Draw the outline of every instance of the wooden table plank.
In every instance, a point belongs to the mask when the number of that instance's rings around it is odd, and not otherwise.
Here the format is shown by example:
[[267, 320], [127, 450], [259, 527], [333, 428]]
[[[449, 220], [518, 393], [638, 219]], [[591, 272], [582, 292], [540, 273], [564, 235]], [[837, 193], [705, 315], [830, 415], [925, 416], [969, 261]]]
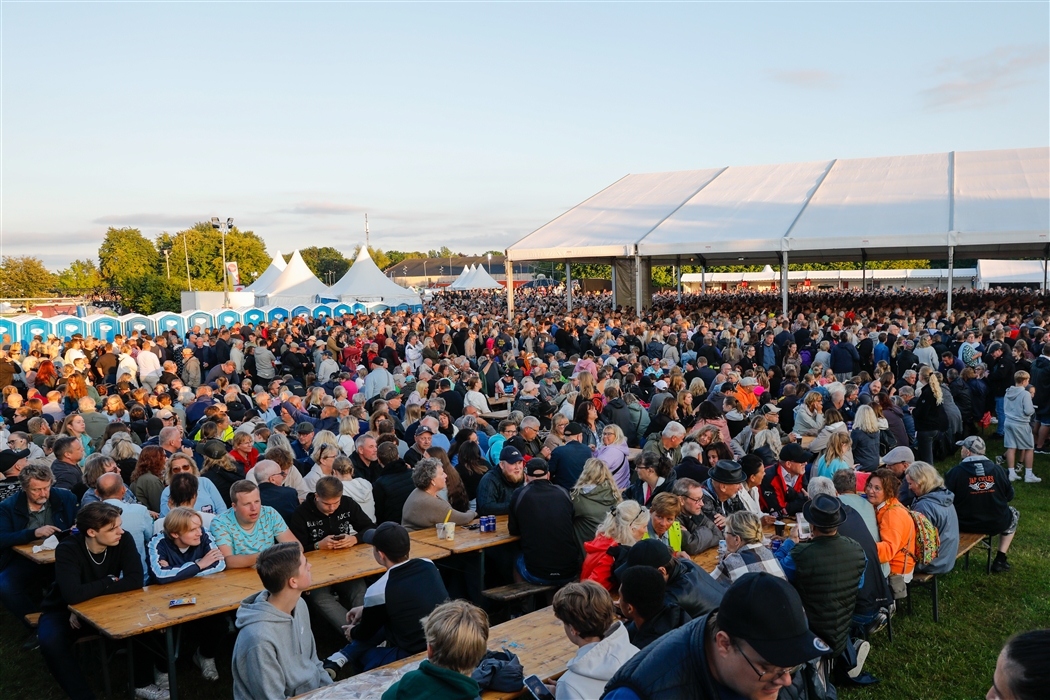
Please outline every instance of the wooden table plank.
[[[375, 560], [372, 546], [360, 544], [344, 550], [322, 550], [306, 553], [310, 563], [313, 583], [309, 588], [312, 589], [354, 579], [383, 573], [384, 567]], [[412, 542], [410, 557], [434, 560], [450, 556], [448, 549], [429, 545], [422, 542]]]
[[16, 545], [14, 548], [17, 553], [38, 564], [55, 564], [55, 555], [54, 550], [45, 550], [35, 554], [32, 547], [41, 545], [44, 539], [39, 539], [24, 545]]
[[[536, 674], [545, 681], [560, 675], [579, 649], [566, 638], [561, 622], [555, 618], [551, 607], [547, 607], [490, 629], [488, 644], [489, 650], [499, 650], [504, 647], [516, 654], [523, 665], [525, 676]], [[352, 700], [379, 696], [405, 673], [416, 668], [426, 656], [425, 652], [347, 679], [333, 685], [299, 696], [311, 700]], [[506, 693], [487, 691], [482, 694], [483, 700], [500, 700], [522, 696], [523, 690]]]
[[469, 530], [462, 526], [457, 526], [455, 530], [455, 539], [451, 541], [437, 539], [435, 527], [428, 528], [410, 533], [410, 537], [414, 542], [443, 549], [455, 554], [460, 554], [517, 541], [519, 537], [511, 535], [508, 528], [508, 515], [496, 515], [496, 531], [483, 533], [479, 530]]

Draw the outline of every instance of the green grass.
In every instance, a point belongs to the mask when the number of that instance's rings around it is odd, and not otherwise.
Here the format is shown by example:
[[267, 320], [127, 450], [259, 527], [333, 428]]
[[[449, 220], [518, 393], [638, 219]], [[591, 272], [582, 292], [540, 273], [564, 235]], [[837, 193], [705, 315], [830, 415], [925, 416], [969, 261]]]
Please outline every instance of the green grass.
[[[997, 575], [986, 575], [983, 551], [973, 551], [969, 570], [963, 569], [961, 559], [954, 571], [940, 579], [940, 624], [933, 623], [931, 597], [926, 589], [913, 592], [913, 614], [900, 613], [894, 617], [894, 641], [891, 645], [884, 631], [874, 637], [866, 669], [883, 681], [878, 685], [863, 689], [839, 688], [842, 698], [881, 700], [952, 698], [983, 698], [990, 682], [998, 653], [1005, 639], [1016, 632], [1050, 625], [1050, 457], [1036, 455], [1035, 468], [1044, 481], [1036, 486], [1015, 482], [1016, 497], [1013, 503], [1022, 514], [1010, 554], [1011, 572]], [[0, 697], [9, 700], [32, 700], [64, 697], [49, 674], [38, 651], [21, 652], [24, 633], [20, 624], [7, 612], [0, 610]], [[205, 682], [191, 662], [192, 648], [185, 648], [178, 664], [179, 695], [186, 700], [233, 697], [229, 664], [234, 637], [226, 638], [217, 662], [221, 680], [215, 683]], [[339, 637], [315, 620], [313, 626], [322, 658], [343, 645]], [[114, 697], [126, 696], [126, 663], [121, 655], [111, 665]], [[81, 661], [99, 697], [103, 693], [94, 650], [87, 649]], [[992, 458], [1002, 451], [1001, 442], [992, 442], [989, 448]], [[955, 464], [954, 459], [937, 464], [943, 472]]]

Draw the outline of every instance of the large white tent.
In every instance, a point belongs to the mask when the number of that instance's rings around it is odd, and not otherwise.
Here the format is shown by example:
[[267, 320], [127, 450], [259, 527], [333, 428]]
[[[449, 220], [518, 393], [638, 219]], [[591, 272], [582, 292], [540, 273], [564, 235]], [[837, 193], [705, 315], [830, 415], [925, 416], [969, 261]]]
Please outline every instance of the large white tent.
[[277, 251], [272, 261], [265, 271], [250, 285], [244, 288], [243, 292], [251, 292], [257, 294], [265, 294], [273, 283], [288, 266], [280, 251]]
[[422, 302], [418, 293], [400, 286], [385, 276], [369, 255], [367, 246], [362, 246], [356, 260], [350, 268], [328, 291], [328, 296], [347, 303], [360, 303], [370, 307], [382, 304], [392, 309], [405, 304], [412, 307], [421, 306]]
[[483, 266], [476, 265], [474, 269], [470, 274], [463, 282], [462, 290], [472, 290], [495, 289], [502, 288], [502, 285], [493, 278], [491, 276]]
[[1046, 285], [1048, 273], [1046, 261], [1030, 260], [978, 260], [977, 271], [978, 284], [981, 289], [987, 289], [993, 286], [1008, 284], [1017, 285], [1023, 285], [1033, 288], [1041, 288], [1046, 289]]
[[319, 297], [330, 297], [329, 289], [316, 277], [303, 260], [297, 249], [293, 254], [286, 267], [272, 283], [268, 289], [255, 295], [255, 306], [281, 305], [286, 306], [317, 303]]
[[466, 279], [472, 274], [474, 269], [472, 265], [468, 265], [462, 269], [460, 273], [456, 278], [449, 286], [448, 288], [452, 290], [457, 290], [464, 289], [463, 284]]

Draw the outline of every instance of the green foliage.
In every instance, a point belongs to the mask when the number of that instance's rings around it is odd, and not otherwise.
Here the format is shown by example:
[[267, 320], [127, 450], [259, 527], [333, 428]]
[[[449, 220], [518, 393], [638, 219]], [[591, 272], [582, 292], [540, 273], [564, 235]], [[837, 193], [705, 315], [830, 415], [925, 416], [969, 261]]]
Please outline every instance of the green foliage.
[[319, 247], [313, 246], [308, 248], [300, 249], [299, 251], [304, 261], [314, 274], [323, 282], [330, 285], [339, 280], [351, 266], [351, 262], [339, 251], [331, 246]]
[[423, 252], [417, 251], [408, 252], [406, 251], [395, 251], [387, 251], [386, 253], [391, 265], [395, 265], [407, 259], [418, 259], [427, 257]]
[[56, 277], [56, 288], [63, 292], [74, 292], [99, 288], [103, 285], [102, 277], [93, 260], [86, 259], [82, 260], [74, 260], [69, 267], [59, 272]]
[[28, 256], [4, 256], [0, 265], [0, 297], [7, 298], [20, 298], [45, 296], [54, 287], [55, 281], [54, 275], [48, 271], [39, 258]]
[[447, 246], [443, 246], [438, 250], [429, 250], [426, 257], [431, 258], [447, 258], [453, 256], [454, 254]]
[[[186, 290], [186, 257], [188, 252], [190, 273], [193, 290], [221, 290], [223, 280], [222, 235], [207, 222], [201, 222], [175, 234], [162, 233], [157, 240], [158, 248], [170, 247], [171, 280], [179, 282], [182, 288]], [[253, 231], [243, 231], [234, 227], [226, 237], [226, 260], [238, 262], [242, 285], [251, 284], [269, 265], [271, 258], [266, 251], [265, 243]], [[162, 256], [154, 271], [162, 275], [166, 275]]]
[[163, 274], [151, 273], [126, 280], [122, 290], [123, 297], [129, 307], [142, 314], [149, 314], [161, 311], [181, 311], [181, 292], [185, 289], [184, 284], [173, 277], [170, 281]]
[[[370, 256], [380, 270], [386, 269], [391, 263], [390, 258], [381, 249], [377, 249], [370, 246], [369, 245], [368, 250]], [[358, 256], [362, 247], [359, 243], [355, 248], [352, 257], [351, 266]]]
[[99, 250], [100, 272], [106, 283], [115, 286], [122, 286], [128, 280], [156, 272], [160, 257], [153, 243], [144, 237], [138, 228], [118, 228], [110, 227]]

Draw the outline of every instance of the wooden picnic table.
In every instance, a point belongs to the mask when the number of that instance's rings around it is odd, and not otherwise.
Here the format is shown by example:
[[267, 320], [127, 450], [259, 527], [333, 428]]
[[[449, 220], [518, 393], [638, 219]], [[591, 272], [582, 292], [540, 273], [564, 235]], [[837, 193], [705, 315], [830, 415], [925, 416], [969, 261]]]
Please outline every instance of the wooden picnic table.
[[487, 402], [489, 406], [504, 405], [509, 405], [513, 403], [513, 397], [504, 396], [497, 398], [488, 398]]
[[456, 526], [455, 531], [455, 539], [451, 541], [437, 539], [436, 529], [432, 527], [410, 533], [410, 538], [413, 542], [443, 549], [453, 554], [458, 554], [471, 552], [516, 541], [520, 538], [510, 534], [508, 526], [509, 516], [505, 515], [496, 515], [496, 532], [482, 532], [478, 530], [469, 530], [464, 526]]
[[45, 550], [38, 553], [33, 553], [33, 547], [41, 545], [44, 540], [39, 539], [24, 545], [16, 545], [14, 548], [17, 553], [25, 557], [36, 564], [55, 564], [55, 554], [54, 550]]
[[[132, 637], [154, 631], [165, 631], [169, 667], [169, 692], [173, 700], [178, 697], [175, 671], [176, 647], [173, 631], [176, 625], [237, 609], [243, 599], [263, 589], [255, 568], [229, 569], [216, 574], [195, 577], [172, 584], [154, 585], [128, 592], [96, 597], [68, 608], [112, 640], [128, 639], [129, 645]], [[358, 545], [345, 550], [310, 551], [306, 555], [311, 564], [313, 579], [311, 589], [380, 573], [385, 569], [374, 560], [372, 546]], [[411, 552], [413, 558], [439, 559], [449, 556], [448, 550], [413, 542]], [[196, 604], [171, 608], [168, 604], [172, 599], [196, 597]]]
[[[713, 572], [718, 564], [718, 550], [717, 546], [703, 551], [691, 557], [692, 561], [709, 573]], [[775, 527], [772, 525], [763, 525], [763, 534], [767, 537], [771, 537], [775, 535]], [[786, 517], [783, 519], [786, 524], [794, 525], [794, 518]], [[785, 540], [790, 532], [790, 528], [785, 528]]]
[[500, 420], [505, 419], [509, 416], [510, 412], [509, 410], [498, 410], [496, 411], [492, 411], [485, 413], [480, 414], [483, 419], [490, 420]]
[[[535, 674], [545, 681], [555, 678], [565, 671], [567, 663], [579, 649], [567, 639], [561, 622], [557, 620], [551, 607], [547, 607], [491, 628], [487, 646], [491, 650], [509, 649], [520, 658], [526, 676]], [[415, 669], [426, 656], [424, 652], [305, 694], [298, 697], [313, 700], [348, 700], [360, 698], [376, 698], [407, 672]], [[486, 691], [481, 694], [482, 700], [500, 700], [522, 696], [526, 692], [522, 689], [506, 693]]]

